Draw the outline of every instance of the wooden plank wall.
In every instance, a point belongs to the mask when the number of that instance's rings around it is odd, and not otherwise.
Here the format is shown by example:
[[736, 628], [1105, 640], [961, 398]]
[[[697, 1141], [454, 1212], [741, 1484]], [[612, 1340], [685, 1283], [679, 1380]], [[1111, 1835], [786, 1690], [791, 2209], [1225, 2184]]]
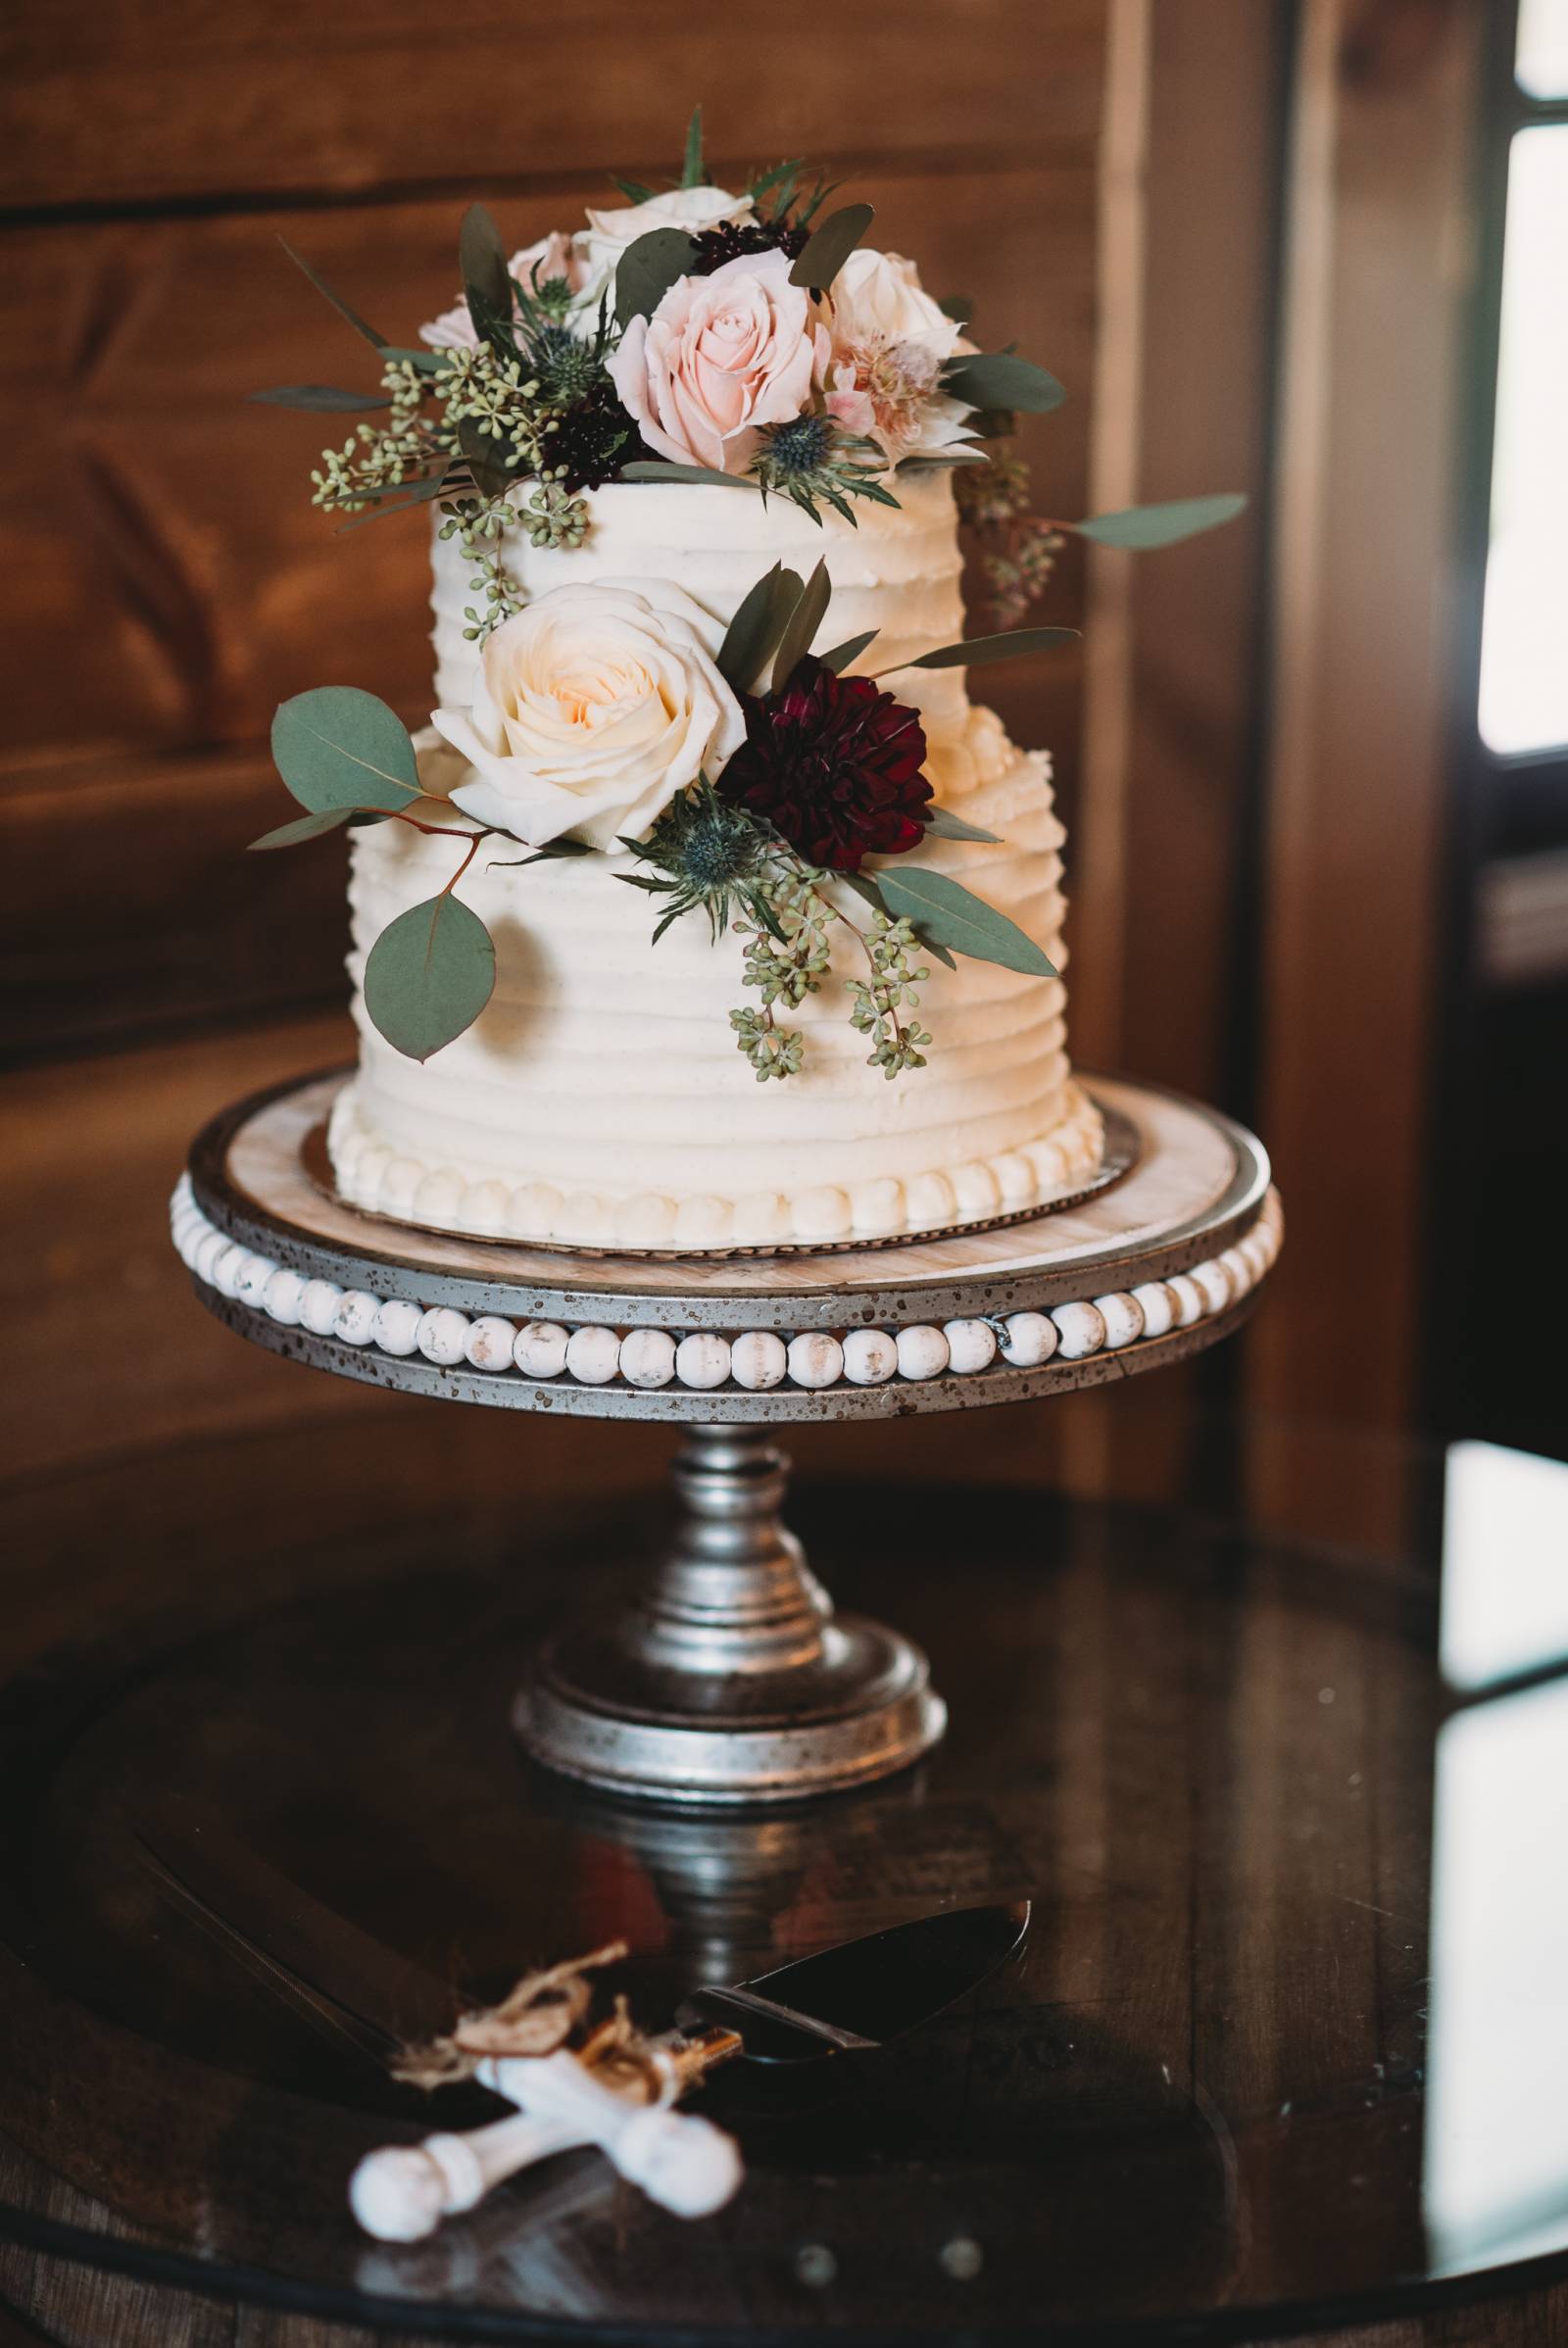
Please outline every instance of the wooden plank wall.
[[[1038, 354], [1079, 395], [1037, 432], [1043, 489], [1056, 513], [1086, 509], [1095, 317], [1097, 167], [1105, 0], [974, 0], [888, 12], [878, 0], [841, 0], [828, 44], [757, 0], [653, 15], [637, 0], [501, 14], [481, 0], [427, 7], [174, 0], [151, 15], [123, 0], [20, 0], [0, 36], [0, 628], [7, 651], [7, 721], [0, 756], [0, 867], [5, 875], [1, 1050], [34, 1055], [135, 1042], [174, 1027], [331, 999], [343, 945], [340, 853], [248, 860], [239, 852], [278, 807], [264, 739], [276, 701], [313, 683], [356, 682], [420, 718], [427, 709], [424, 532], [412, 515], [342, 536], [306, 502], [319, 420], [246, 406], [246, 392], [271, 382], [356, 379], [364, 353], [280, 254], [277, 232], [304, 250], [387, 332], [404, 338], [453, 296], [456, 226], [465, 201], [482, 194], [518, 243], [608, 196], [606, 169], [649, 176], [671, 170], [689, 103], [704, 99], [715, 177], [803, 149], [878, 204], [880, 242], [916, 254], [935, 288], [974, 294], [991, 330]], [[1024, 736], [1055, 743], [1070, 791], [1078, 732], [1078, 665], [1073, 654], [997, 698]], [[1053, 616], [1078, 618], [1078, 580], [1068, 569]]]

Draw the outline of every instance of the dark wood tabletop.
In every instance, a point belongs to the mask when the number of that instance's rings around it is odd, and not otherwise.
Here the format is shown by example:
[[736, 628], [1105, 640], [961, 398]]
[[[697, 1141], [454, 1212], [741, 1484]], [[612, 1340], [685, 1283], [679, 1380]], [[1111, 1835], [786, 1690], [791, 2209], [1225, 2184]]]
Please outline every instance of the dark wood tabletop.
[[[1549, 2284], [1568, 2242], [1568, 2125], [1549, 2103], [1568, 2030], [1517, 2068], [1518, 2027], [1489, 2008], [1486, 1953], [1562, 1932], [1561, 1847], [1502, 1881], [1473, 1832], [1494, 1750], [1529, 1735], [1525, 1786], [1561, 1785], [1568, 1724], [1554, 1709], [1562, 1609], [1529, 1603], [1518, 1509], [1488, 1554], [1450, 1465], [1446, 1614], [1441, 1461], [1405, 1455], [1417, 1535], [1375, 1551], [1259, 1528], [1237, 1492], [1235, 1431], [1216, 1421], [1174, 1506], [1062, 1497], [1026, 1478], [807, 1480], [796, 1517], [839, 1600], [901, 1621], [927, 1647], [953, 1715], [949, 1739], [921, 1770], [856, 1796], [747, 1818], [617, 1807], [531, 1770], [509, 1737], [507, 1704], [534, 1638], [567, 1607], [603, 1604], [663, 1506], [584, 1477], [548, 1491], [527, 1443], [432, 1403], [311, 1415], [305, 1377], [295, 1425], [102, 1461], [13, 1493], [1, 1726], [5, 2168], [0, 2295], [53, 2339], [307, 2341], [411, 2328], [431, 2337], [640, 2339], [1248, 2338], [1381, 2320], [1388, 2342], [1553, 2339], [1568, 2304]], [[489, 2116], [478, 2089], [428, 2101], [327, 2046], [158, 1893], [136, 1837], [151, 1805], [193, 1792], [296, 1884], [467, 1995], [497, 1992], [525, 1965], [624, 1936], [633, 1953], [613, 1981], [654, 2028], [696, 1980], [724, 1979], [949, 1904], [1028, 1895], [1035, 1911], [1025, 1951], [956, 2008], [877, 2056], [838, 2058], [788, 2084], [739, 2065], [703, 2098], [746, 2148], [748, 2184], [721, 2217], [686, 2226], [654, 2209], [591, 2154], [566, 2155], [409, 2249], [370, 2243], [347, 2214], [344, 2180], [369, 2144]], [[1494, 2191], [1465, 2149], [1508, 2128]], [[1499, 1914], [1478, 1938], [1458, 1868]], [[1483, 2092], [1492, 2028], [1506, 2091]]]

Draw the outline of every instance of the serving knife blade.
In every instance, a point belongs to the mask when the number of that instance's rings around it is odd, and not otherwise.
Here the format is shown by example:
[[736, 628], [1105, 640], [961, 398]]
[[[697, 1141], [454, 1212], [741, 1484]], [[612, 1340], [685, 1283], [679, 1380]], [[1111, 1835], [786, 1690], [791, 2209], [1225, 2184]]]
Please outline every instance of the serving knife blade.
[[1004, 1965], [1026, 1938], [1032, 1908], [1027, 1900], [946, 1910], [888, 1928], [788, 1963], [741, 1984], [703, 1986], [684, 1999], [675, 2016], [681, 2029], [725, 2025], [742, 2034], [745, 2057], [757, 2062], [785, 2063], [817, 2059], [836, 2051], [872, 2051], [934, 2019]]
[[[313, 2028], [348, 2044], [382, 2068], [400, 2047], [450, 2029], [460, 1999], [457, 1990], [327, 1908], [249, 1847], [215, 1811], [188, 1797], [171, 1797], [141, 1818], [138, 1831], [147, 1863], [167, 1894]], [[687, 1996], [677, 2010], [676, 2025], [689, 2032], [715, 2028], [739, 2033], [745, 2059], [772, 2064], [880, 2048], [944, 2011], [1005, 1963], [1027, 1936], [1031, 1903], [1021, 1900], [945, 1910], [902, 1923], [795, 1960], [739, 1984], [704, 1985]]]

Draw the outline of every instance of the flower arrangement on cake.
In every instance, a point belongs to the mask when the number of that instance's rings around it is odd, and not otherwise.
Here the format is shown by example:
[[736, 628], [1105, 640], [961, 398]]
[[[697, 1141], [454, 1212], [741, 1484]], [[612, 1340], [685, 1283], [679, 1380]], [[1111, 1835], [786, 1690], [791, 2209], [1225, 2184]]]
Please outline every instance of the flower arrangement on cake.
[[[781, 1197], [757, 1183], [758, 1132], [738, 1129], [722, 1192], [651, 1115], [673, 1225], [726, 1237], [808, 1236], [823, 1219], [889, 1233], [1047, 1195], [1098, 1149], [1098, 1119], [1069, 1081], [1061, 1040], [1059, 855], [1045, 758], [1012, 751], [995, 717], [965, 700], [966, 669], [1059, 644], [1072, 630], [1024, 624], [1067, 529], [1109, 546], [1161, 546], [1231, 517], [1244, 501], [1210, 496], [1070, 523], [1034, 516], [1014, 420], [1057, 407], [1063, 387], [1032, 360], [974, 341], [968, 302], [931, 298], [913, 262], [866, 243], [874, 215], [781, 163], [731, 193], [707, 181], [698, 109], [674, 186], [616, 185], [623, 200], [511, 255], [487, 211], [471, 207], [460, 233], [461, 301], [406, 346], [389, 344], [303, 261], [308, 275], [376, 355], [376, 391], [309, 386], [256, 395], [272, 403], [367, 416], [313, 473], [315, 503], [350, 521], [432, 507], [438, 703], [417, 739], [375, 696], [338, 685], [297, 695], [276, 712], [273, 756], [303, 813], [254, 845], [271, 850], [352, 825], [363, 1074], [332, 1134], [340, 1184], [363, 1202], [516, 1236], [644, 1239], [662, 1217], [629, 1211], [629, 1189], [563, 1142], [556, 1165], [542, 1129], [577, 1091], [570, 1055], [604, 1051], [624, 997], [624, 890], [648, 900], [637, 1002], [703, 1102], [731, 1098], [695, 1034], [715, 981], [661, 944], [674, 930], [719, 957], [729, 1037], [756, 1078], [816, 1084], [809, 1130], [840, 1133], [860, 1173], [830, 1188], [842, 1206], [802, 1208], [803, 1175]], [[890, 1079], [929, 1065], [925, 1003], [953, 1024], [952, 1068], [906, 1172], [883, 1178], [853, 1068], [829, 1040], [828, 1010], [866, 1069]], [[958, 519], [972, 526], [1002, 627], [963, 639]], [[416, 1094], [374, 1055], [376, 1036], [409, 1063], [443, 1058], [453, 1084]], [[972, 1139], [984, 1178], [953, 1186], [959, 1139]], [[998, 986], [933, 976], [932, 963], [1004, 972]], [[529, 1093], [529, 1112], [499, 1104], [501, 1075]]]

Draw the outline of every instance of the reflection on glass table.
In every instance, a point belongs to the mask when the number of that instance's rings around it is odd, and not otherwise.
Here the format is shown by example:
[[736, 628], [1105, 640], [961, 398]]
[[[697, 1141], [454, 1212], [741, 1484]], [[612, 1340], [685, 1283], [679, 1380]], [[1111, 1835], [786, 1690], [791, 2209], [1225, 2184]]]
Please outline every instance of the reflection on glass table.
[[1451, 2272], [1543, 2254], [1568, 2246], [1568, 1465], [1466, 1442], [1447, 1452], [1440, 1651], [1445, 1678], [1460, 1704], [1439, 1729], [1435, 1771], [1430, 2015], [1423, 2196], [1433, 2268]]

